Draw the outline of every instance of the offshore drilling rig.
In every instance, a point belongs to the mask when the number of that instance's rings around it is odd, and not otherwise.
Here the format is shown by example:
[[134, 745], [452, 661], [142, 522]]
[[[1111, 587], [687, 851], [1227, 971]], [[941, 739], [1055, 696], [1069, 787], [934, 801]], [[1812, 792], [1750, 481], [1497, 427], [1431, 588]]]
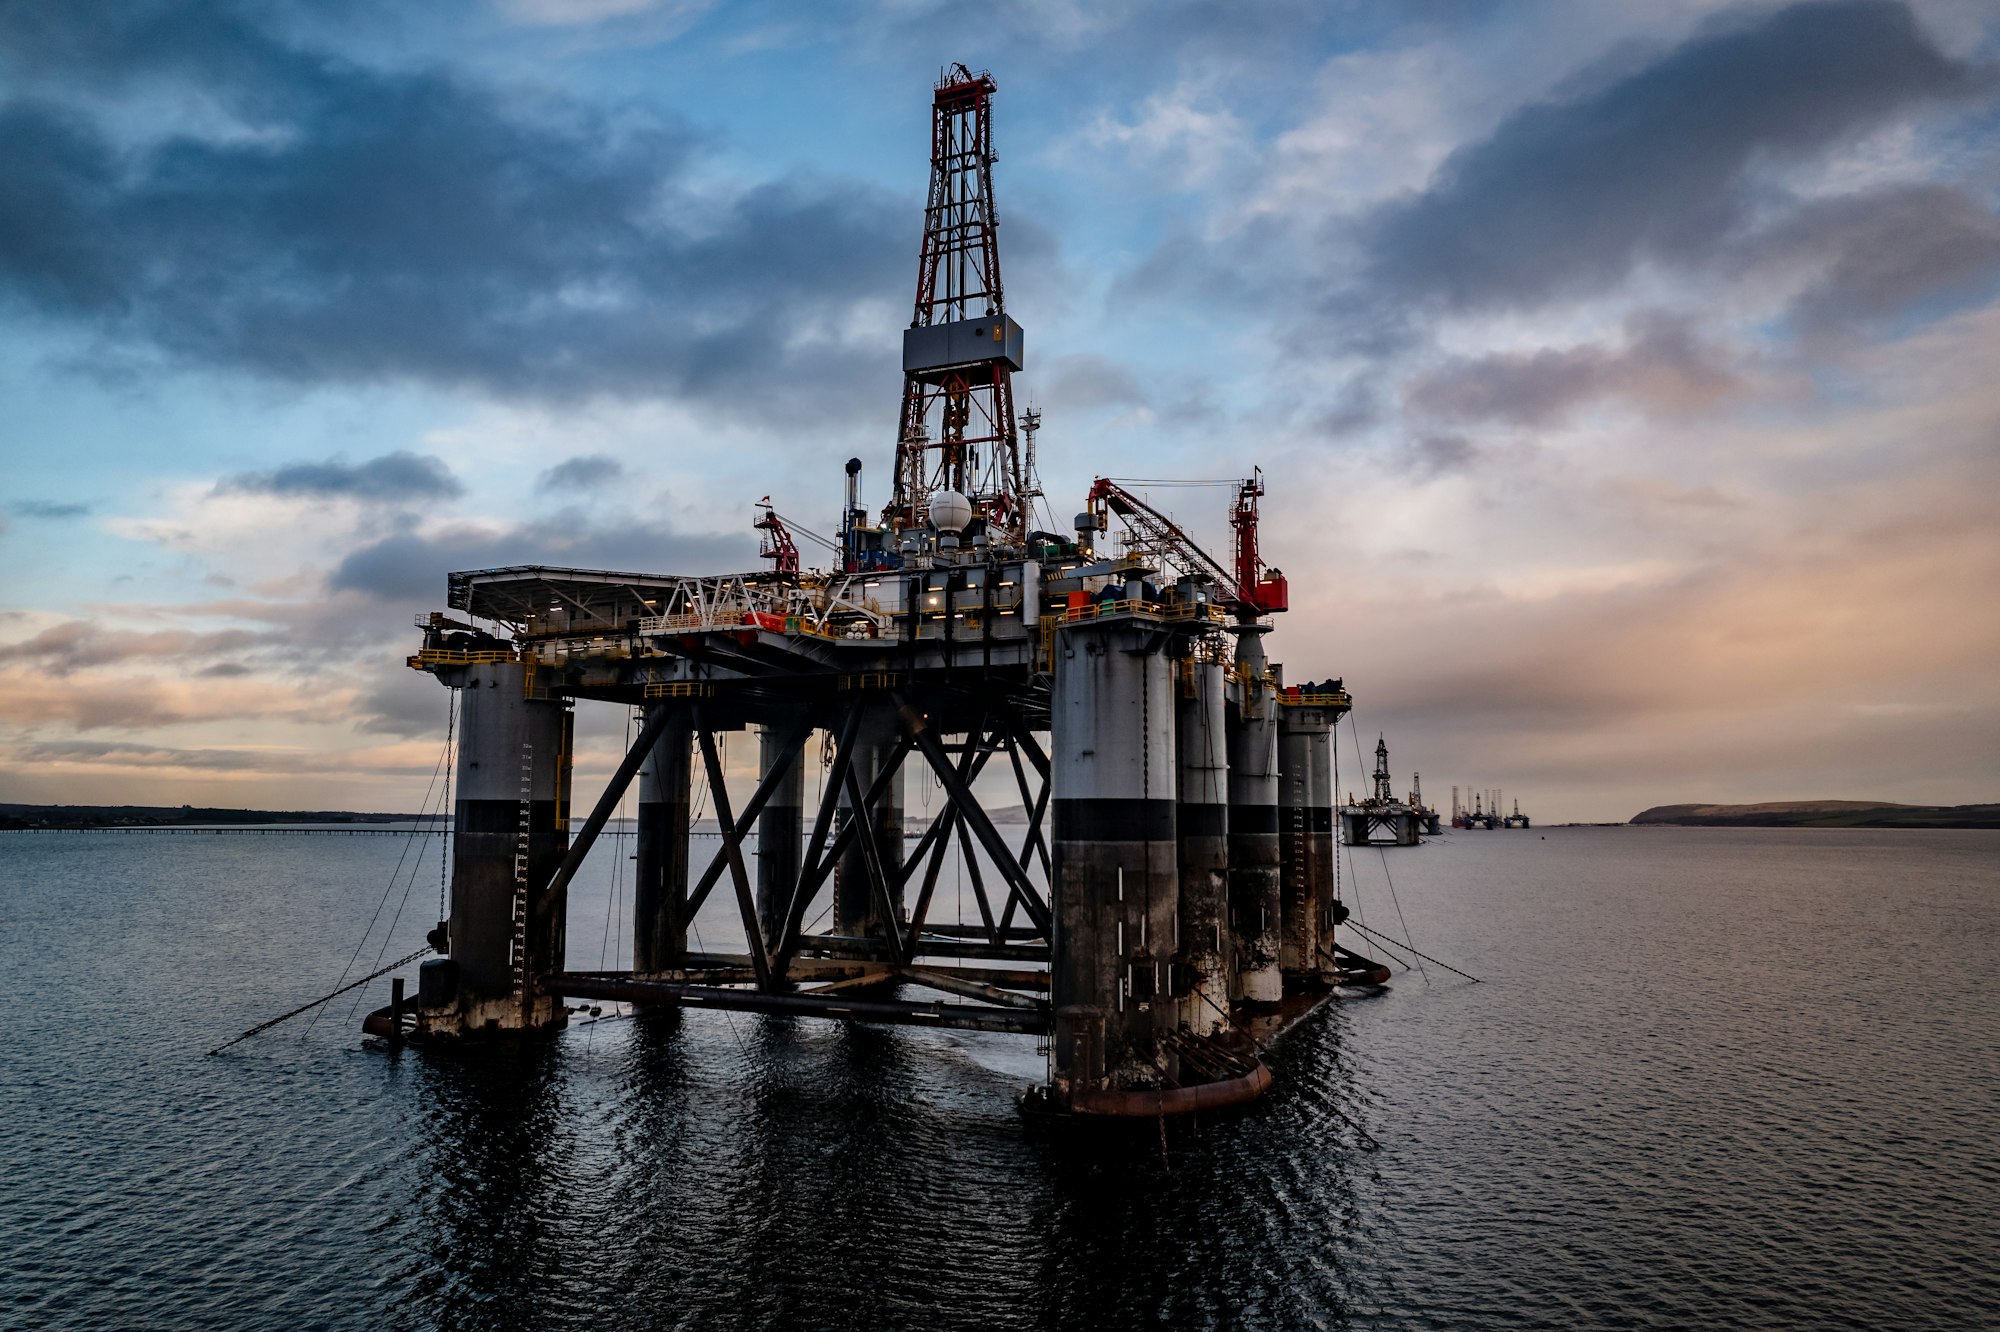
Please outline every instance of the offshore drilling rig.
[[1370, 794], [1359, 801], [1350, 798], [1340, 811], [1341, 841], [1348, 846], [1414, 846], [1419, 844], [1420, 834], [1439, 832], [1437, 813], [1422, 807], [1420, 788], [1412, 791], [1407, 801], [1395, 797], [1388, 765], [1388, 750], [1385, 737], [1379, 737]]
[[[460, 724], [450, 909], [413, 997], [370, 1015], [367, 1030], [399, 1040], [437, 1041], [538, 1032], [564, 1024], [567, 999], [689, 1006], [1039, 1035], [1048, 1041], [1048, 1080], [1023, 1106], [1072, 1115], [1166, 1115], [1244, 1101], [1269, 1085], [1260, 1042], [1321, 1004], [1337, 983], [1382, 984], [1387, 969], [1337, 944], [1330, 732], [1351, 701], [1339, 687], [1286, 687], [1264, 644], [1289, 589], [1258, 551], [1259, 474], [1237, 486], [1230, 564], [1205, 553], [1177, 523], [1113, 480], [1098, 479], [1069, 533], [1038, 526], [1033, 413], [1017, 425], [1011, 377], [1024, 367], [1023, 332], [1004, 301], [991, 175], [993, 78], [955, 65], [934, 88], [929, 190], [888, 502], [874, 515], [861, 503], [861, 460], [849, 460], [833, 568], [805, 569], [792, 530], [766, 498], [757, 521], [771, 569], [706, 577], [519, 565], [449, 574], [446, 612], [419, 618], [426, 637], [410, 664], [456, 692]], [[630, 972], [573, 972], [564, 965], [565, 892], [625, 792], [638, 783], [634, 966]], [[581, 824], [570, 822], [571, 717], [578, 701], [642, 708], [639, 734]], [[716, 888], [735, 898], [744, 952], [691, 950], [689, 924]], [[727, 791], [718, 737], [755, 727], [760, 779], [739, 807]], [[980, 920], [956, 925], [931, 919], [942, 867], [962, 861]], [[700, 766], [722, 835], [704, 866], [690, 857], [690, 780]], [[1026, 829], [1003, 832], [974, 789], [991, 772], [1019, 794]], [[946, 799], [923, 828], [911, 827], [903, 790], [911, 765], [931, 773]], [[805, 806], [808, 749], [830, 753], [821, 798]], [[828, 894], [828, 928], [806, 928]], [[1122, 550], [1108, 549], [1113, 518], [1125, 532]]]
[[1502, 816], [1502, 793], [1499, 787], [1482, 791], [1470, 790], [1471, 802], [1469, 806], [1460, 803], [1458, 786], [1452, 787], [1452, 824], [1454, 828], [1478, 830], [1515, 829], [1531, 829], [1532, 819], [1520, 811], [1518, 799], [1515, 800], [1512, 814]]

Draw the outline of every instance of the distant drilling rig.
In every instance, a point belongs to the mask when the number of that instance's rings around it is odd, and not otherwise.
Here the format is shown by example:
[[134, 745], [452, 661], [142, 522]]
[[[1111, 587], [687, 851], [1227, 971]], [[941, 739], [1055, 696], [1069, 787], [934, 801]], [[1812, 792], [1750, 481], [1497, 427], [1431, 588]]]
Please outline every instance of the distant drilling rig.
[[[1319, 1005], [1337, 984], [1382, 984], [1387, 969], [1337, 943], [1330, 734], [1351, 701], [1338, 684], [1287, 687], [1264, 642], [1288, 600], [1287, 580], [1258, 553], [1259, 473], [1239, 484], [1231, 514], [1235, 557], [1224, 565], [1133, 491], [1100, 477], [1068, 533], [1038, 525], [1034, 413], [1017, 427], [1012, 380], [1024, 367], [1024, 332], [1005, 308], [992, 180], [992, 77], [955, 65], [933, 90], [930, 182], [888, 501], [875, 516], [861, 503], [861, 460], [847, 461], [841, 525], [826, 571], [804, 567], [797, 525], [759, 504], [767, 570], [701, 577], [522, 565], [449, 574], [446, 613], [429, 614], [413, 665], [456, 692], [459, 732], [451, 908], [413, 1000], [371, 1014], [368, 1031], [417, 1042], [521, 1035], [563, 1025], [566, 999], [672, 1005], [1040, 1035], [1048, 1041], [1047, 1083], [1023, 1101], [1032, 1112], [1156, 1118], [1250, 1099], [1270, 1084], [1260, 1044]], [[565, 895], [576, 871], [633, 783], [638, 792], [634, 969], [573, 972], [564, 959]], [[641, 708], [639, 735], [580, 825], [571, 826], [571, 716], [579, 701]], [[744, 951], [690, 949], [689, 924], [716, 888], [734, 897]], [[739, 806], [726, 785], [718, 738], [755, 727], [760, 777]], [[689, 856], [691, 780], [701, 771], [722, 839], [704, 866]], [[942, 870], [960, 865], [979, 909], [976, 925], [932, 919]], [[1019, 795], [1026, 827], [1004, 831], [976, 794], [983, 775]], [[945, 801], [914, 827], [903, 786], [910, 765], [935, 777]], [[805, 803], [805, 755], [828, 754], [817, 805]], [[1104, 548], [1115, 518], [1124, 549]]]
[[1479, 830], [1514, 829], [1527, 829], [1531, 827], [1531, 819], [1520, 812], [1518, 798], [1514, 804], [1513, 814], [1501, 815], [1502, 792], [1498, 787], [1479, 792], [1468, 789], [1469, 805], [1461, 803], [1458, 786], [1452, 789], [1452, 824], [1453, 828]]
[[1379, 738], [1370, 794], [1357, 802], [1351, 798], [1340, 810], [1342, 842], [1351, 846], [1417, 846], [1422, 833], [1438, 831], [1436, 813], [1421, 806], [1420, 790], [1413, 790], [1407, 802], [1395, 796], [1388, 764], [1386, 736]]

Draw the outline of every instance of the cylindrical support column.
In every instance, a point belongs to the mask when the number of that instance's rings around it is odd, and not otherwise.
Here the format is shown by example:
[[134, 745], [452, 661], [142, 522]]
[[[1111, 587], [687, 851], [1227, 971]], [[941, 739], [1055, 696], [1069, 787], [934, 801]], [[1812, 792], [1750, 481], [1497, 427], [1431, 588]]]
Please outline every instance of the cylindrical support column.
[[1336, 729], [1345, 709], [1319, 711], [1326, 728], [1327, 743], [1311, 750], [1311, 776], [1315, 794], [1314, 833], [1316, 847], [1314, 893], [1318, 946], [1314, 964], [1321, 979], [1331, 984], [1341, 969], [1335, 954], [1336, 928], [1346, 918], [1347, 910], [1339, 897], [1338, 860], [1340, 852], [1334, 825], [1334, 808], [1339, 798], [1334, 773], [1334, 759], [1338, 738]]
[[1280, 965], [1281, 853], [1278, 821], [1279, 778], [1276, 688], [1266, 676], [1260, 628], [1244, 625], [1238, 632], [1236, 677], [1231, 686], [1227, 720], [1229, 764], [1229, 806], [1228, 823], [1230, 920], [1236, 943], [1237, 996], [1251, 1003], [1276, 1003], [1283, 995]]
[[648, 706], [649, 721], [657, 708], [671, 714], [638, 775], [638, 786], [633, 965], [639, 973], [658, 972], [679, 967], [686, 951], [688, 927], [686, 908], [689, 865], [690, 784], [692, 767], [692, 712], [685, 702], [665, 702]]
[[757, 819], [756, 910], [766, 947], [773, 945], [782, 929], [800, 873], [804, 765], [800, 753], [786, 748], [793, 727], [767, 724], [760, 728], [760, 781], [781, 763], [785, 771]]
[[1179, 1003], [1172, 998], [1169, 964], [1176, 946], [1179, 899], [1176, 832], [1175, 706], [1171, 669], [1152, 626], [1115, 616], [1064, 624], [1057, 632], [1051, 710], [1054, 932], [1051, 969], [1053, 1087], [1058, 1100], [1088, 1089], [1156, 1087], [1178, 1070], [1161, 1038], [1179, 1025]]
[[565, 914], [562, 905], [537, 913], [534, 899], [547, 884], [568, 848], [568, 803], [572, 715], [563, 702], [526, 698], [524, 665], [515, 661], [466, 666], [453, 685], [461, 689], [449, 944], [453, 977], [434, 977], [421, 991], [438, 1009], [423, 1012], [427, 1034], [500, 1034], [560, 1026], [565, 1018], [561, 1001], [539, 990], [538, 977], [563, 966]]
[[[891, 885], [890, 902], [894, 920], [886, 920], [869, 875], [864, 853], [858, 841], [848, 847], [835, 868], [834, 934], [885, 939], [905, 922], [907, 914], [900, 886]], [[853, 741], [852, 770], [857, 788], [865, 798], [883, 768], [895, 758], [900, 738], [900, 725], [893, 707], [885, 700], [871, 700], [857, 705], [865, 708]], [[893, 877], [904, 856], [904, 772], [900, 767], [886, 786], [870, 816], [885, 874]], [[843, 788], [837, 812], [837, 830], [854, 817], [849, 794]]]
[[1228, 922], [1228, 768], [1224, 670], [1220, 663], [1195, 661], [1184, 669], [1177, 698], [1175, 724], [1178, 770], [1176, 822], [1179, 888], [1179, 959], [1187, 974], [1182, 1024], [1197, 1034], [1209, 1034], [1226, 1025], [1231, 1000], [1229, 967], [1234, 951]]
[[1331, 970], [1321, 951], [1330, 952], [1330, 937], [1323, 934], [1334, 894], [1331, 787], [1331, 717], [1323, 707], [1301, 704], [1280, 704], [1281, 930], [1281, 972], [1301, 976], [1319, 976]]

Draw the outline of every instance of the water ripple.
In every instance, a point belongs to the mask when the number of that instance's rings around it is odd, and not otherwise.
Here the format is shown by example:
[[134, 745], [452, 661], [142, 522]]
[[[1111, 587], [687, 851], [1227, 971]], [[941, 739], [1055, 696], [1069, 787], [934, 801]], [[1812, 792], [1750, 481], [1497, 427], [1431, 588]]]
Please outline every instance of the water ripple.
[[[0, 1149], [0, 1327], [817, 1328], [1959, 1328], [1992, 1325], [2000, 1170], [1990, 1140], [2000, 1103], [1994, 998], [2000, 927], [2000, 838], [1988, 833], [1768, 832], [1658, 829], [1452, 836], [1396, 861], [1397, 890], [1418, 943], [1487, 980], [1400, 975], [1391, 992], [1326, 1009], [1273, 1054], [1278, 1089], [1243, 1117], [1138, 1134], [1052, 1135], [1023, 1127], [1010, 1101], [1040, 1063], [1027, 1040], [665, 1012], [579, 1029], [536, 1048], [439, 1054], [365, 1052], [335, 1012], [303, 1042], [282, 1029], [215, 1060], [198, 1056], [215, 1039], [330, 985], [340, 940], [382, 885], [396, 848], [332, 839], [283, 845], [120, 837], [0, 838]], [[572, 938], [601, 935], [608, 880], [576, 887]], [[1364, 857], [1350, 899], [1389, 906]]]

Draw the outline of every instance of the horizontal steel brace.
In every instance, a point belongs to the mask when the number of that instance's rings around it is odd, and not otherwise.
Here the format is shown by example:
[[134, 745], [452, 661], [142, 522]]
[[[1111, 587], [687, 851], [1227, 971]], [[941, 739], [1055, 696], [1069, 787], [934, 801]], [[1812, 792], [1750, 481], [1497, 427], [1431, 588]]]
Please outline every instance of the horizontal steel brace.
[[886, 1024], [1041, 1035], [1049, 1033], [1052, 1020], [1047, 1013], [987, 1006], [848, 999], [844, 997], [773, 993], [659, 981], [626, 980], [558, 973], [544, 978], [544, 991], [565, 997], [646, 1003], [672, 1003], [684, 1006]]
[[[1052, 956], [1048, 944], [992, 944], [981, 941], [949, 940], [921, 938], [912, 947], [912, 958], [942, 957], [1040, 962], [1047, 963]], [[888, 962], [888, 949], [876, 941], [859, 939], [841, 940], [806, 935], [800, 944], [801, 952], [821, 957]]]

